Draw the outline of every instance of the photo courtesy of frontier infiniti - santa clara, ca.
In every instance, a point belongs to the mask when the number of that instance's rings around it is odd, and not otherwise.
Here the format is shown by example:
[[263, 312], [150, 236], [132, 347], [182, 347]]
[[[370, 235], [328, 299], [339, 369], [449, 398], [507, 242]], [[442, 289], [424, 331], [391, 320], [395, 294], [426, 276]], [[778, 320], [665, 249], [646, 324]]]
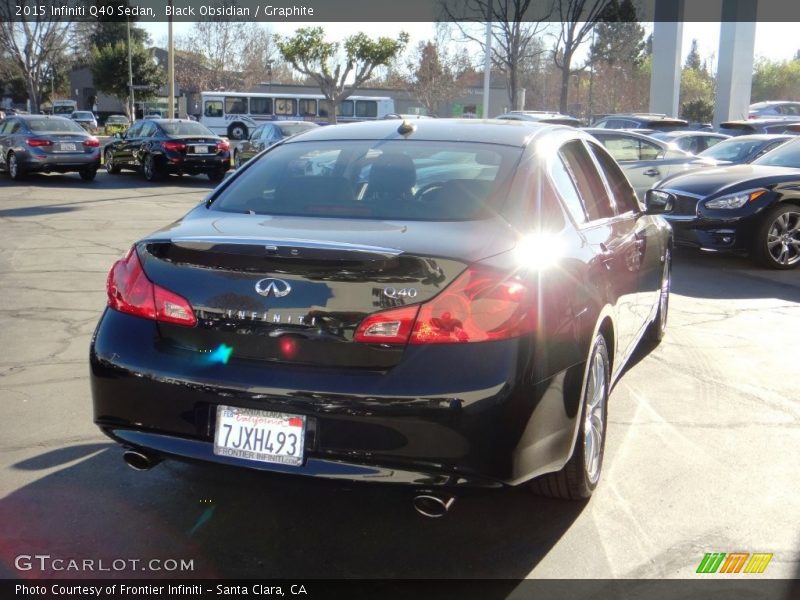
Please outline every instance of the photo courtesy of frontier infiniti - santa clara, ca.
[[107, 281], [108, 305], [93, 336], [90, 354], [95, 423], [124, 447], [125, 462], [142, 471], [167, 458], [212, 462], [298, 475], [407, 484], [419, 513], [438, 517], [448, 511], [460, 489], [526, 485], [538, 493], [570, 500], [589, 497], [600, 479], [611, 389], [642, 338], [657, 343], [665, 333], [670, 286], [672, 230], [661, 216], [647, 214], [621, 170], [605, 149], [588, 134], [570, 127], [527, 122], [429, 119], [380, 121], [316, 128], [279, 142], [246, 163], [182, 219], [140, 240], [111, 269]]

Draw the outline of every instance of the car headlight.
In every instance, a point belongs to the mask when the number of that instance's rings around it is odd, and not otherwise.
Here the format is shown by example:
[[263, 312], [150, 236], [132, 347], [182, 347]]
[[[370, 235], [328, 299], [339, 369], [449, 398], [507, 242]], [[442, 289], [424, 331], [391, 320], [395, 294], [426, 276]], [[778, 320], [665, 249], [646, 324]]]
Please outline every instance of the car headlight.
[[724, 196], [704, 202], [704, 207], [712, 209], [736, 209], [740, 208], [749, 202], [752, 202], [769, 191], [765, 189], [757, 189], [753, 190], [748, 190]]

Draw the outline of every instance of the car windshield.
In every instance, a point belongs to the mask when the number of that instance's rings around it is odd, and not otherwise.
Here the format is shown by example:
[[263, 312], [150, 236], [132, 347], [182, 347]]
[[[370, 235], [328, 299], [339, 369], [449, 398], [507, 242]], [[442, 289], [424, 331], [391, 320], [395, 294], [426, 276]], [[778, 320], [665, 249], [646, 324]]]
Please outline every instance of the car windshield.
[[190, 135], [215, 136], [207, 127], [199, 123], [191, 121], [178, 121], [176, 122], [165, 122], [159, 123], [160, 127], [170, 136]]
[[763, 140], [739, 140], [734, 139], [721, 142], [706, 150], [700, 153], [699, 156], [720, 160], [735, 162], [743, 160], [752, 153], [765, 144], [770, 142]]
[[82, 119], [93, 119], [94, 115], [90, 112], [86, 111], [79, 111], [72, 114], [73, 118]]
[[288, 137], [308, 130], [317, 127], [312, 124], [299, 124], [285, 125], [279, 125], [277, 126], [281, 133], [284, 137]]
[[215, 210], [242, 213], [300, 216], [437, 221], [452, 220], [469, 220], [483, 218], [500, 209], [506, 195], [502, 193], [522, 152], [521, 148], [479, 143], [459, 143], [406, 140], [360, 140], [355, 141], [296, 142], [277, 147], [257, 160], [221, 192], [211, 207]]
[[31, 119], [27, 120], [28, 127], [34, 132], [39, 133], [51, 132], [60, 133], [64, 132], [81, 133], [86, 133], [83, 128], [74, 122], [67, 119], [59, 118], [42, 118], [40, 119]]
[[752, 164], [787, 167], [796, 168], [800, 168], [800, 139], [798, 139], [782, 145], [755, 160]]

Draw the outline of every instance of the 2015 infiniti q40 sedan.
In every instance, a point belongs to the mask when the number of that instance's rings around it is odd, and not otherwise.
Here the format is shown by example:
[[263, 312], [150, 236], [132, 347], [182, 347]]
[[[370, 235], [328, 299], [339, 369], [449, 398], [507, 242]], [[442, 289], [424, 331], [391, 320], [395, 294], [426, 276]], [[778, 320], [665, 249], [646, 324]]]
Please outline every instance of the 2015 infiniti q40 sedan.
[[125, 448], [129, 465], [144, 470], [163, 458], [192, 459], [309, 476], [403, 483], [418, 487], [417, 509], [427, 515], [441, 515], [454, 488], [529, 485], [543, 494], [566, 498], [587, 498], [598, 483], [603, 456], [609, 391], [641, 338], [662, 339], [669, 298], [671, 229], [661, 217], [644, 214], [631, 186], [609, 154], [589, 135], [569, 127], [508, 121], [424, 120], [359, 123], [314, 130], [278, 144], [240, 169], [184, 218], [137, 242], [108, 274], [108, 304], [91, 343], [91, 368], [95, 423]]

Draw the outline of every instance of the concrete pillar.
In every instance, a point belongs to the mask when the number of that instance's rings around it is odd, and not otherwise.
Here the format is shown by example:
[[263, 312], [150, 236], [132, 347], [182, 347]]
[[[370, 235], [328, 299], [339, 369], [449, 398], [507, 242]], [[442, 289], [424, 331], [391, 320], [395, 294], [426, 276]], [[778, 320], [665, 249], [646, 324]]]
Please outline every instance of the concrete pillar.
[[757, 4], [752, 0], [723, 0], [720, 36], [719, 55], [717, 74], [717, 92], [713, 126], [718, 126], [720, 122], [747, 118], [750, 101], [754, 56]]
[[677, 117], [679, 110], [679, 97], [682, 60], [681, 53], [682, 48], [684, 0], [656, 0], [655, 9], [655, 18], [653, 34], [653, 59], [651, 80], [649, 110], [654, 113], [662, 113], [672, 117]]

